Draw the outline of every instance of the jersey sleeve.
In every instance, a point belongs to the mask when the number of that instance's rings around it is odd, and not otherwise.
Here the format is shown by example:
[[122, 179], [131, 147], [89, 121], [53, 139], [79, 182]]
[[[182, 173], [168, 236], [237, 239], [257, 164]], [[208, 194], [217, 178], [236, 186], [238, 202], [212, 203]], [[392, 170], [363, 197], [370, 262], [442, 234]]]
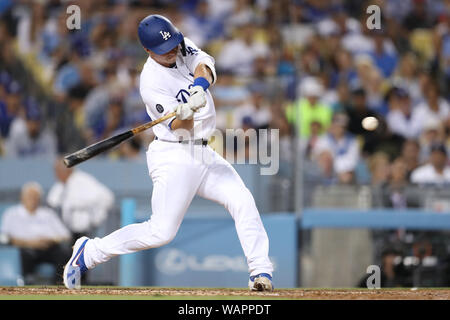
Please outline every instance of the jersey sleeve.
[[214, 58], [199, 48], [189, 39], [185, 37], [186, 54], [185, 61], [186, 65], [191, 73], [194, 74], [196, 67], [201, 63], [203, 63], [209, 67], [212, 73], [213, 77], [213, 82], [211, 85], [215, 83], [217, 78], [215, 67], [215, 62]]

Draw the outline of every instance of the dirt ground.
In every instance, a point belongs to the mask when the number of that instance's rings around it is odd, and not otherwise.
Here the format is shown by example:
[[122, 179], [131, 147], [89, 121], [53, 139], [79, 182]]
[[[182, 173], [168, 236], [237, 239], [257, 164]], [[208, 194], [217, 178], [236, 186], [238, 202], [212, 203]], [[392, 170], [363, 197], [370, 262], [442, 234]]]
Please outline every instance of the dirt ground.
[[113, 299], [126, 296], [131, 299], [136, 298], [163, 298], [165, 297], [175, 299], [178, 297], [183, 300], [187, 297], [199, 299], [208, 299], [213, 298], [218, 299], [222, 296], [229, 299], [256, 299], [260, 298], [273, 299], [301, 299], [324, 300], [432, 300], [450, 300], [450, 289], [381, 289], [377, 290], [357, 289], [280, 289], [270, 293], [262, 292], [250, 292], [245, 289], [216, 289], [160, 288], [116, 288], [92, 287], [79, 290], [68, 290], [62, 287], [0, 287], [0, 299], [10, 296], [27, 298], [27, 296], [42, 296], [42, 299], [55, 298], [70, 298], [71, 295], [75, 297], [83, 296], [87, 298], [94, 296], [96, 297]]

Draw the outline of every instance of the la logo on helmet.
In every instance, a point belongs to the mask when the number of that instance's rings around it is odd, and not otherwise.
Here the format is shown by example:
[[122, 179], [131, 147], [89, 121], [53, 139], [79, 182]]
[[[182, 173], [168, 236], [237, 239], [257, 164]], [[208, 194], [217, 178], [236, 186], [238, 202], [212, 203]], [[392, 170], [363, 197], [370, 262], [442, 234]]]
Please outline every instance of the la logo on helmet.
[[160, 33], [162, 36], [164, 40], [169, 40], [167, 39], [171, 37], [171, 34], [168, 32], [163, 32], [161, 29]]

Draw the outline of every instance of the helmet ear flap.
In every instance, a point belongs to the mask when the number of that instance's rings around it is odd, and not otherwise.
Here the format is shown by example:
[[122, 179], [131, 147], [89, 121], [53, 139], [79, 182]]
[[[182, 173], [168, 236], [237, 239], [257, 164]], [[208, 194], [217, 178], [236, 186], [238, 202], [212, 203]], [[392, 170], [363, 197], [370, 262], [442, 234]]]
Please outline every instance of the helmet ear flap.
[[181, 46], [181, 52], [183, 56], [186, 56], [186, 47], [185, 42], [183, 39], [180, 44]]

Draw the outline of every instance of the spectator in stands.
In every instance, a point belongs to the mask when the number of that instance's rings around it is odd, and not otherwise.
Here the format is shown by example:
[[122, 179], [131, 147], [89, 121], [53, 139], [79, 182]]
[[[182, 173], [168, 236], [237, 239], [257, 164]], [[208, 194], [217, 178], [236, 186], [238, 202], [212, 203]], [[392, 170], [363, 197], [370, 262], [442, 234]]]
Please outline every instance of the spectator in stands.
[[431, 152], [430, 156], [429, 163], [419, 167], [411, 173], [411, 182], [416, 184], [420, 184], [441, 185], [450, 183], [450, 166], [448, 166], [447, 161], [448, 160], [446, 147], [442, 144], [435, 144], [431, 146]]
[[440, 143], [444, 143], [445, 135], [443, 130], [443, 126], [440, 120], [434, 116], [430, 116], [422, 119], [422, 127], [423, 125], [422, 133], [418, 140], [420, 147], [420, 151], [419, 160], [423, 163], [429, 159], [431, 151], [431, 146]]
[[401, 56], [399, 62], [395, 71], [391, 78], [391, 82], [394, 87], [404, 88], [408, 93], [410, 97], [413, 107], [423, 99], [420, 88], [418, 76], [419, 72], [418, 67], [418, 60], [416, 55], [412, 52], [407, 52]]
[[355, 65], [357, 73], [357, 79], [351, 83], [352, 87], [361, 87], [364, 89], [366, 97], [366, 103], [368, 108], [377, 113], [384, 116], [387, 112], [387, 108], [384, 104], [383, 98], [384, 98], [382, 89], [384, 79], [382, 74], [379, 68], [375, 65], [373, 60], [371, 56], [367, 54], [360, 54], [355, 57]]
[[315, 148], [317, 143], [320, 139], [322, 135], [323, 132], [321, 123], [317, 122], [318, 121], [313, 121], [310, 125], [310, 135], [308, 138], [302, 139], [300, 141], [303, 152], [303, 158], [310, 160], [312, 160], [313, 152]]
[[419, 153], [420, 155], [420, 146], [417, 140], [413, 140], [411, 139], [405, 141], [402, 146], [400, 155], [405, 163], [407, 172], [407, 176], [409, 180], [411, 174], [414, 170], [420, 166]]
[[419, 28], [430, 28], [433, 24], [433, 17], [430, 13], [427, 8], [427, 0], [412, 0], [412, 9], [403, 21], [403, 26], [408, 30], [413, 30]]
[[121, 98], [115, 97], [109, 100], [110, 101], [105, 114], [94, 130], [97, 139], [104, 139], [113, 135], [124, 129], [125, 125], [125, 117], [123, 109], [123, 102]]
[[318, 73], [323, 69], [325, 61], [325, 57], [321, 54], [320, 47], [321, 44], [320, 39], [315, 33], [310, 36], [308, 40], [302, 47], [299, 58], [299, 64], [297, 68], [306, 76], [318, 76]]
[[305, 178], [305, 182], [310, 183], [318, 183], [322, 185], [331, 185], [335, 184], [339, 182], [338, 178], [334, 169], [334, 158], [332, 152], [328, 150], [323, 150], [314, 157], [312, 161], [306, 161], [304, 171]]
[[232, 6], [232, 10], [225, 17], [224, 22], [226, 26], [227, 30], [226, 30], [228, 34], [231, 34], [235, 29], [247, 24], [256, 23], [257, 17], [253, 8], [252, 8], [249, 0], [234, 0]]
[[[308, 138], [311, 134], [311, 123], [316, 122], [321, 123], [322, 132], [326, 131], [330, 125], [332, 116], [332, 112], [331, 107], [320, 102], [320, 98], [324, 91], [323, 86], [316, 77], [308, 77], [303, 79], [299, 86], [300, 98], [292, 104], [287, 106], [286, 111], [286, 116], [289, 123], [296, 124], [298, 130], [303, 138]], [[299, 123], [297, 119], [300, 119]]]
[[433, 80], [424, 85], [424, 90], [425, 100], [421, 103], [416, 106], [416, 111], [421, 119], [426, 119], [432, 117], [438, 118], [441, 121], [446, 121], [450, 116], [450, 106], [444, 97], [440, 96], [440, 92], [438, 84]]
[[244, 118], [248, 117], [251, 122], [254, 129], [267, 129], [272, 118], [270, 105], [267, 102], [265, 95], [265, 88], [263, 84], [258, 84], [256, 83], [248, 88], [251, 94], [250, 99], [245, 103], [241, 106], [235, 109], [235, 118], [240, 127], [243, 122]]
[[43, 193], [41, 186], [35, 182], [29, 182], [23, 185], [21, 193], [21, 203], [6, 210], [2, 218], [0, 233], [8, 238], [8, 243], [12, 245], [20, 248], [22, 264], [22, 272], [25, 279], [25, 284], [33, 284], [33, 276], [37, 266], [43, 263], [49, 263], [53, 265], [55, 269], [53, 284], [60, 284], [61, 280], [59, 270], [61, 270], [69, 257], [70, 257], [71, 251], [68, 241], [70, 238], [70, 233], [61, 221], [55, 212], [49, 208], [41, 206], [41, 200]]
[[23, 113], [23, 107], [20, 94], [21, 90], [20, 86], [17, 81], [11, 80], [9, 75], [7, 73], [3, 73], [0, 77], [7, 79], [3, 79], [4, 85], [0, 84], [0, 91], [4, 91], [4, 94], [0, 94], [0, 137], [7, 138], [9, 135], [11, 126], [13, 122], [17, 117]]
[[336, 66], [336, 70], [331, 74], [330, 85], [333, 89], [340, 83], [344, 83], [348, 84], [356, 81], [357, 75], [355, 68], [353, 64], [351, 53], [346, 50], [341, 48], [333, 54], [333, 62]]
[[332, 11], [332, 2], [326, 1], [315, 1], [308, 0], [297, 3], [302, 9], [303, 14], [302, 15], [306, 22], [316, 23], [326, 18]]
[[11, 125], [10, 133], [5, 145], [5, 154], [9, 157], [33, 157], [37, 156], [52, 159], [56, 156], [56, 138], [50, 128], [46, 127], [43, 122], [43, 116], [35, 99], [29, 98], [25, 105], [25, 120], [19, 117], [15, 119]]
[[389, 157], [386, 153], [382, 152], [377, 152], [371, 156], [368, 160], [369, 164], [369, 168], [371, 176], [371, 184], [375, 186], [382, 185], [388, 181], [390, 170], [390, 161]]
[[321, 36], [326, 36], [334, 32], [336, 32], [342, 35], [349, 33], [358, 33], [361, 31], [361, 27], [359, 21], [354, 18], [349, 16], [345, 9], [343, 5], [335, 5], [331, 10], [331, 15], [317, 23], [317, 27], [318, 31]]
[[397, 65], [397, 53], [393, 50], [387, 50], [386, 45], [385, 47], [386, 35], [385, 30], [381, 29], [374, 29], [371, 33], [372, 38], [374, 45], [373, 49], [370, 53], [375, 65], [380, 69], [384, 78], [389, 78], [395, 69]]
[[390, 174], [389, 183], [386, 187], [385, 192], [386, 197], [384, 203], [384, 207], [391, 207], [401, 209], [409, 207], [408, 202], [403, 192], [405, 188], [408, 184], [407, 173], [407, 169], [405, 161], [399, 156], [392, 164], [390, 170]]
[[109, 65], [102, 69], [101, 72], [103, 81], [97, 86], [91, 90], [87, 94], [84, 100], [83, 107], [83, 113], [85, 121], [85, 136], [88, 137], [88, 143], [92, 143], [98, 139], [98, 135], [95, 129], [98, 125], [98, 124], [103, 122], [110, 100], [113, 96], [121, 93], [121, 88], [118, 83], [118, 79], [116, 70], [114, 66]]
[[223, 25], [223, 21], [216, 18], [210, 15], [210, 11], [211, 11], [209, 2], [206, 0], [197, 1], [195, 10], [192, 15], [189, 15], [183, 25], [183, 31], [186, 31], [185, 35], [194, 42], [197, 46], [201, 48], [205, 46], [205, 44], [212, 40], [219, 38], [224, 34]]
[[389, 130], [394, 133], [396, 133], [406, 139], [413, 139], [418, 138], [422, 130], [422, 124], [424, 119], [420, 117], [420, 113], [414, 112], [409, 94], [404, 88], [393, 88], [387, 99], [388, 103], [389, 111], [386, 118]]
[[254, 24], [248, 23], [239, 28], [239, 37], [225, 43], [220, 53], [217, 58], [217, 65], [219, 68], [231, 70], [234, 74], [245, 77], [251, 76], [253, 72], [253, 63], [256, 58], [262, 56], [267, 56], [269, 53], [267, 45], [265, 43], [257, 41], [255, 35]]
[[421, 198], [418, 194], [420, 191], [410, 187], [406, 161], [401, 157], [397, 157], [390, 165], [388, 172], [388, 180], [377, 187], [379, 188], [375, 192], [375, 198], [379, 195], [381, 199], [377, 199], [381, 206], [387, 208], [404, 209], [414, 207], [418, 207], [421, 205], [420, 200]]
[[236, 82], [236, 80], [231, 70], [224, 69], [217, 72], [218, 77], [217, 82], [211, 89], [214, 95], [214, 99], [216, 110], [216, 128], [224, 131], [228, 128], [235, 128], [236, 122], [233, 118], [233, 114], [235, 109], [239, 108], [250, 98], [250, 94], [248, 88]]
[[336, 101], [332, 103], [331, 107], [333, 112], [334, 113], [339, 112], [343, 112], [345, 113], [347, 108], [349, 108], [351, 104], [350, 99], [350, 90], [347, 82], [346, 81], [342, 81], [337, 84], [336, 89]]
[[314, 147], [313, 154], [313, 158], [319, 157], [322, 152], [330, 152], [333, 158], [333, 168], [337, 175], [340, 183], [352, 183], [354, 180], [354, 172], [358, 163], [360, 155], [359, 144], [355, 137], [347, 131], [348, 121], [348, 117], [344, 114], [337, 113], [333, 117], [332, 123], [327, 133], [321, 136]]
[[60, 211], [62, 216], [62, 220], [72, 233], [73, 242], [82, 235], [94, 235], [98, 228], [105, 220], [114, 203], [114, 194], [104, 185], [91, 175], [78, 169], [68, 168], [64, 165], [62, 158], [58, 158], [54, 163], [54, 169], [55, 175], [58, 180], [50, 189], [47, 198], [47, 202], [51, 207]]

